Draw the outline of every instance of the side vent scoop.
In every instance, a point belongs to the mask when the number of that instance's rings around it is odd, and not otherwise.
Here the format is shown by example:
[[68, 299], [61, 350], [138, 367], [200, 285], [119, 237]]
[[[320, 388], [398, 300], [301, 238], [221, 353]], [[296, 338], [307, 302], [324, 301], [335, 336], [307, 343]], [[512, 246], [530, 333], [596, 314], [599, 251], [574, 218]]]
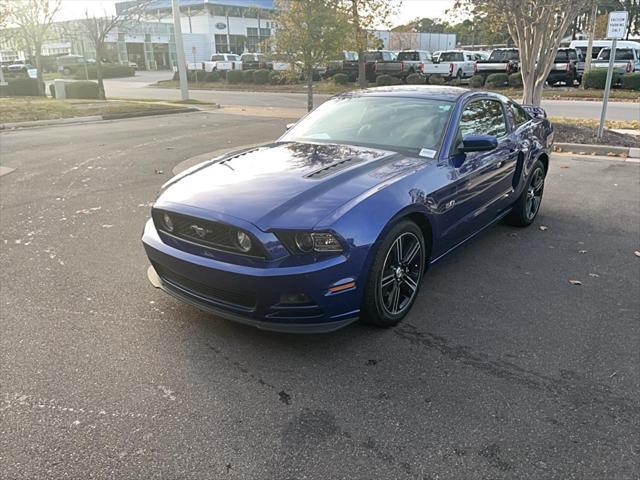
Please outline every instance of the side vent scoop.
[[351, 157], [346, 159], [330, 164], [312, 172], [304, 176], [304, 178], [316, 179], [320, 179], [329, 176], [334, 173], [340, 171], [349, 167], [356, 164], [361, 163], [363, 159], [355, 157]]

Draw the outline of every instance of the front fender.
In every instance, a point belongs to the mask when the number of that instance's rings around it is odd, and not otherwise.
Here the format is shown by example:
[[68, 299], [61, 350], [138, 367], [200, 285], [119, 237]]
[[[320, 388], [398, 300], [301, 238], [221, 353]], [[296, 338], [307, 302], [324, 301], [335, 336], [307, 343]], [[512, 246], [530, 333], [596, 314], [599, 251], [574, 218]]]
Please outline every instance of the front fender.
[[429, 224], [431, 232], [431, 238], [424, 238], [431, 245], [437, 232], [435, 228], [436, 220], [435, 215], [429, 208], [430, 200], [426, 193], [415, 188], [412, 179], [404, 179], [395, 184], [374, 193], [355, 205], [342, 215], [332, 224], [331, 228], [339, 233], [348, 243], [351, 254], [360, 258], [362, 266], [358, 276], [360, 284], [364, 284], [380, 243], [390, 228], [403, 218], [413, 214], [422, 215]]

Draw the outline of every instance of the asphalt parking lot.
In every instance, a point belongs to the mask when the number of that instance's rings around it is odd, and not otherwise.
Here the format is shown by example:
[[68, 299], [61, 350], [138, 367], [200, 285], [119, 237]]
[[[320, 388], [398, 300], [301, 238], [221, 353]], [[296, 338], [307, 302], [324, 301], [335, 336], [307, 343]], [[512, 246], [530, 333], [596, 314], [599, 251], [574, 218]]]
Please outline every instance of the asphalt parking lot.
[[640, 165], [626, 162], [554, 156], [540, 213], [535, 225], [525, 230], [499, 225], [429, 271], [413, 310], [399, 327], [385, 331], [357, 324], [327, 336], [293, 336], [269, 333], [221, 320], [176, 301], [148, 284], [140, 235], [156, 193], [177, 163], [212, 150], [274, 139], [289, 120], [207, 112], [5, 132], [0, 134], [1, 165], [16, 170], [0, 178], [0, 272], [0, 479], [101, 478], [228, 479], [631, 479], [640, 476], [640, 260], [633, 252], [640, 249]]

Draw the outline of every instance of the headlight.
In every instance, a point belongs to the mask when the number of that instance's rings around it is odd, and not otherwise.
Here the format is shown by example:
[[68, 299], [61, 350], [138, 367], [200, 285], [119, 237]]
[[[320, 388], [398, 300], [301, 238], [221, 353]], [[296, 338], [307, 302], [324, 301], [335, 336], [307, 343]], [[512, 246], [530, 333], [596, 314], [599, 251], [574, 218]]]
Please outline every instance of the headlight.
[[246, 252], [250, 251], [252, 247], [252, 245], [251, 238], [245, 233], [241, 231], [237, 231], [236, 236], [236, 238], [237, 244], [241, 251]]
[[304, 232], [295, 234], [295, 243], [298, 249], [302, 252], [311, 252], [314, 248], [314, 241], [310, 233]]
[[313, 240], [314, 250], [318, 252], [337, 252], [342, 251], [342, 247], [339, 241], [333, 234], [329, 233], [312, 233], [311, 236]]
[[168, 232], [172, 232], [174, 229], [174, 225], [172, 220], [168, 213], [164, 213], [163, 217], [163, 221], [164, 225]]
[[343, 247], [341, 242], [337, 236], [332, 233], [326, 232], [300, 232], [282, 231], [277, 233], [278, 236], [287, 249], [294, 254], [303, 254], [316, 252], [319, 253], [338, 253], [343, 251]]

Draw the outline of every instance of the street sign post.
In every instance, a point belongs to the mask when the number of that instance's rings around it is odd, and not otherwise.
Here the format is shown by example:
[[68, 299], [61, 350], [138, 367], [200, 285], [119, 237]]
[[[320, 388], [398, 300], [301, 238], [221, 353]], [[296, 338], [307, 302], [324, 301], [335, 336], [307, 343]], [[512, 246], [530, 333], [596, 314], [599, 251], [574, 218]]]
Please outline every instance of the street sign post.
[[187, 79], [185, 54], [182, 35], [180, 15], [179, 4], [179, 0], [172, 0], [172, 9], [174, 24], [174, 30], [176, 49], [177, 64], [181, 93], [181, 97], [183, 101], [189, 99]]
[[197, 53], [196, 47], [197, 46], [193, 45], [191, 51], [192, 51], [193, 59], [193, 65], [195, 78], [195, 82], [197, 85], [198, 81], [198, 78], [197, 73], [198, 75], [198, 70], [196, 67], [197, 62], [196, 61], [196, 51]]
[[600, 122], [597, 134], [598, 139], [602, 138], [603, 133], [607, 107], [612, 80], [614, 64], [616, 53], [617, 40], [624, 38], [628, 20], [628, 11], [609, 12], [607, 34], [607, 38], [613, 39], [609, 55], [610, 57], [603, 99], [603, 103]]

